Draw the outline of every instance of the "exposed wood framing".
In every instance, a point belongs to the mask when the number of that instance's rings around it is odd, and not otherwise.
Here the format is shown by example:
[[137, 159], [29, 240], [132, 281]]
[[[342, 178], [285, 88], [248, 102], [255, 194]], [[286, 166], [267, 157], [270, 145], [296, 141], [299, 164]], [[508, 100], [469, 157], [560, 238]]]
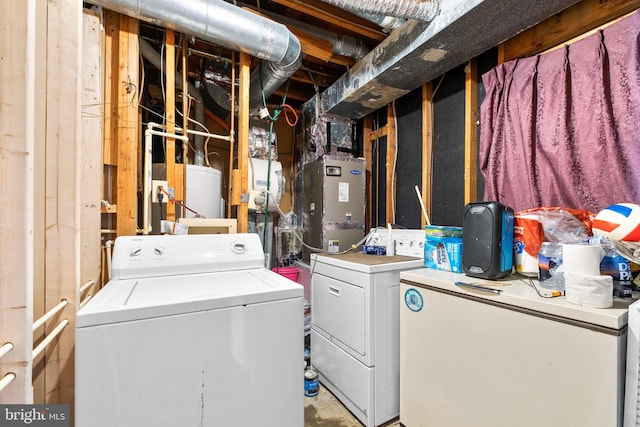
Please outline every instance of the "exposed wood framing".
[[[430, 219], [432, 212], [432, 205], [433, 151], [433, 111], [433, 85], [430, 81], [422, 86], [422, 144], [422, 185], [421, 194], [426, 211]], [[421, 223], [423, 228], [427, 221], [423, 214]]]
[[388, 129], [387, 126], [383, 126], [385, 127], [379, 128], [377, 129], [372, 131], [370, 136], [372, 140], [381, 138], [386, 137], [388, 133]]
[[104, 216], [104, 225], [108, 229], [114, 229], [117, 210], [117, 199], [116, 201], [118, 148], [117, 141], [118, 136], [117, 118], [118, 110], [117, 87], [119, 73], [118, 66], [118, 59], [120, 18], [118, 14], [106, 9], [103, 12], [104, 39], [102, 57], [102, 63], [104, 92], [103, 99], [105, 103], [104, 109], [105, 113], [103, 124], [103, 194], [103, 199], [109, 204], [106, 213], [113, 214]]
[[120, 15], [105, 8], [104, 13], [105, 40], [104, 49], [104, 66], [105, 73], [104, 78], [106, 107], [109, 109], [110, 114], [105, 114], [104, 124], [103, 161], [105, 165], [117, 166], [117, 113], [118, 107], [117, 102], [118, 62], [118, 58]]
[[[33, 319], [39, 318], [46, 312], [45, 289], [45, 202], [46, 138], [46, 91], [47, 86], [46, 77], [47, 61], [44, 49], [40, 49], [40, 54], [36, 55], [35, 62], [36, 77], [35, 90], [36, 97], [35, 107], [34, 176], [33, 250]], [[32, 376], [33, 396], [33, 403], [45, 403], [45, 384], [44, 357], [33, 364]], [[36, 2], [36, 46], [45, 46], [47, 38], [47, 2]], [[33, 341], [36, 345], [44, 339], [45, 331], [43, 327], [33, 333]]]
[[[183, 112], [190, 112], [190, 99], [188, 95], [188, 43], [187, 37], [182, 37], [181, 55], [182, 75], [182, 80], [181, 87], [183, 88], [182, 93], [182, 129], [189, 129], [189, 116]], [[182, 154], [183, 164], [177, 165], [178, 169], [176, 173], [181, 176], [179, 191], [176, 193], [176, 197], [180, 200], [184, 201], [186, 199], [185, 195], [186, 189], [186, 165], [188, 161], [189, 151], [189, 146], [188, 141], [182, 141]], [[186, 214], [186, 209], [181, 208], [180, 217], [184, 217]]]
[[[115, 109], [117, 149], [116, 201], [117, 205], [116, 222], [117, 235], [135, 235], [137, 230], [137, 221], [138, 163], [138, 106], [137, 102], [138, 92], [139, 59], [138, 36], [138, 23], [136, 19], [120, 15], [117, 45], [112, 40], [112, 50], [117, 46], [117, 52], [112, 51], [112, 60], [117, 66], [117, 73], [113, 73], [111, 89], [116, 91], [116, 103], [112, 105], [112, 113]], [[113, 124], [114, 117], [110, 119]]]
[[386, 223], [395, 223], [395, 215], [396, 205], [395, 201], [396, 195], [396, 175], [395, 170], [397, 166], [396, 163], [396, 153], [397, 147], [395, 117], [395, 109], [391, 103], [387, 107], [387, 140], [386, 163]]
[[[248, 180], [248, 167], [249, 149], [248, 144], [249, 122], [249, 94], [250, 72], [250, 55], [241, 52], [239, 62], [240, 70], [239, 74], [240, 82], [238, 98], [239, 105], [238, 120], [238, 168], [240, 176], [240, 191], [241, 197], [248, 196], [249, 191]], [[248, 231], [248, 200], [241, 200], [237, 210], [238, 232], [243, 233]]]
[[11, 372], [16, 373], [16, 379], [0, 393], [0, 400], [3, 404], [32, 402], [31, 383], [32, 374], [31, 370], [33, 289], [33, 241], [31, 235], [33, 230], [34, 164], [34, 124], [36, 73], [34, 61], [35, 49], [35, 17], [36, 1], [10, 0], [3, 2], [0, 22], [0, 97], [2, 104], [0, 118], [0, 206], [0, 295], [0, 345], [10, 341], [15, 347], [0, 359], [0, 379]]
[[[101, 258], [101, 237], [100, 232], [102, 181], [102, 131], [104, 110], [102, 102], [103, 92], [101, 78], [101, 38], [102, 40], [100, 17], [97, 12], [85, 9], [83, 15], [82, 52], [82, 83], [81, 154], [80, 222], [81, 228], [80, 245], [81, 249], [80, 272], [80, 284], [93, 280], [96, 284], [100, 282]], [[88, 295], [94, 295], [99, 286], [95, 285], [78, 297], [82, 300]]]
[[[166, 29], [165, 38], [165, 50], [166, 54], [165, 65], [165, 104], [166, 130], [168, 134], [175, 134], [175, 41], [175, 35], [174, 31], [170, 29]], [[167, 183], [168, 187], [177, 190], [178, 178], [176, 174], [175, 153], [175, 139], [167, 137], [165, 140], [165, 159], [167, 175]], [[170, 202], [166, 204], [166, 219], [170, 221], [175, 221], [175, 204]]]
[[372, 200], [373, 202], [372, 185], [373, 146], [372, 131], [372, 115], [368, 115], [364, 118], [363, 127], [363, 155], [365, 159], [365, 207], [366, 205], [365, 214], [365, 230], [369, 230], [372, 226]]
[[501, 45], [504, 52], [502, 56], [503, 62], [513, 59], [536, 54], [549, 49], [635, 10], [640, 8], [640, 0], [612, 0], [608, 1], [598, 0], [583, 0], [575, 5], [506, 41]]
[[80, 278], [80, 189], [83, 178], [80, 161], [81, 145], [81, 127], [80, 123], [82, 83], [81, 55], [82, 3], [70, 0], [47, 2], [46, 79], [47, 83], [46, 104], [46, 188], [45, 217], [46, 237], [45, 267], [46, 307], [48, 311], [64, 298], [69, 302], [64, 309], [46, 323], [45, 328], [48, 334], [64, 319], [68, 319], [69, 324], [61, 333], [44, 351], [46, 403], [67, 403], [73, 409], [74, 393], [74, 329]]
[[[293, 26], [288, 26], [285, 24], [291, 33], [295, 35], [300, 42], [302, 52], [305, 56], [309, 56], [328, 62], [346, 66], [351, 66], [355, 64], [355, 59], [340, 55], [335, 55], [333, 52], [333, 47], [332, 43]], [[270, 19], [267, 15], [260, 13], [260, 12], [249, 7], [243, 7], [243, 9], [263, 17]]]
[[305, 0], [304, 2], [299, 0], [274, 0], [274, 2], [298, 11], [315, 17], [349, 31], [374, 40], [381, 41], [386, 38], [386, 34], [376, 29], [372, 28], [371, 23], [347, 13], [339, 8], [328, 5], [317, 0]]
[[478, 127], [479, 123], [478, 110], [478, 68], [476, 59], [474, 58], [465, 66], [465, 151], [464, 176], [465, 180], [464, 187], [464, 198], [465, 204], [478, 201], [478, 184], [477, 180], [478, 168]]
[[[228, 177], [229, 181], [228, 186], [227, 213], [227, 218], [232, 218], [232, 206], [239, 204], [240, 200], [234, 203], [232, 194], [234, 186], [233, 175], [233, 163], [235, 151], [235, 115], [230, 113], [229, 118], [230, 122], [228, 127], [230, 136], [229, 149], [229, 154]], [[236, 56], [235, 52], [232, 52], [231, 73], [231, 81], [236, 82]], [[230, 105], [236, 105], [235, 98], [236, 97], [235, 90], [235, 83], [231, 87], [231, 92]], [[239, 189], [239, 186], [235, 188]]]

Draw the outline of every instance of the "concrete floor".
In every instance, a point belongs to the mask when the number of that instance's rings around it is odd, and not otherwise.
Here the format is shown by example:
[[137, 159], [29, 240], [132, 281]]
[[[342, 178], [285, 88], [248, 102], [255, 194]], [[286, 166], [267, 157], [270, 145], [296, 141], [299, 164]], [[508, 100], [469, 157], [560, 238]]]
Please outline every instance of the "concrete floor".
[[[340, 402], [334, 395], [321, 385], [318, 395], [313, 397], [305, 397], [305, 417], [304, 427], [361, 427], [363, 426], [351, 412], [343, 406]], [[395, 419], [383, 425], [386, 427], [399, 427], [400, 423]]]

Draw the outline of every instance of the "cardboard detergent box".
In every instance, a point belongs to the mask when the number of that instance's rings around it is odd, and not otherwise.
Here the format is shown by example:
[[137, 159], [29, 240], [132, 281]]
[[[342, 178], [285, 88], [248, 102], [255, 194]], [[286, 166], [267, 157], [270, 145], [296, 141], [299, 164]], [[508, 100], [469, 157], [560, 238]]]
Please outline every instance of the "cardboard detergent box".
[[461, 262], [462, 258], [462, 237], [444, 237], [427, 235], [425, 242], [425, 252], [424, 263], [425, 267], [460, 273], [462, 272]]

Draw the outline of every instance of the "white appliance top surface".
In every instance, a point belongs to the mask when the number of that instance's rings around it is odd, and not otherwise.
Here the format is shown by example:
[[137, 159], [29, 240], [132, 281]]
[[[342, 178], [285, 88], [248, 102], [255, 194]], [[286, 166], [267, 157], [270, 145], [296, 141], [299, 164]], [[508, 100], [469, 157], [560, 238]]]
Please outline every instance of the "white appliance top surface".
[[394, 242], [395, 255], [402, 255], [411, 257], [424, 258], [425, 234], [425, 230], [413, 229], [393, 229], [389, 230], [386, 228], [378, 227], [371, 230], [366, 241], [365, 245], [382, 246], [387, 246], [391, 240]]
[[238, 270], [264, 267], [264, 254], [259, 236], [254, 233], [234, 234], [161, 235], [123, 236], [116, 239], [113, 250], [111, 273], [111, 279], [122, 279], [167, 276], [186, 274]]
[[[633, 301], [632, 299], [624, 300], [614, 298], [614, 307], [606, 309], [597, 309], [567, 303], [564, 297], [544, 298], [538, 296], [536, 292], [528, 283], [528, 278], [512, 276], [502, 280], [486, 280], [470, 277], [460, 273], [455, 273], [423, 267], [419, 269], [400, 272], [400, 279], [458, 294], [467, 295], [501, 304], [510, 305], [544, 314], [548, 314], [613, 329], [619, 329], [625, 326], [628, 320], [628, 307]], [[481, 285], [502, 290], [500, 294], [489, 293], [481, 290], [477, 290], [456, 286], [456, 281]], [[537, 280], [533, 281], [537, 286]]]
[[76, 327], [82, 327], [137, 320], [209, 310], [302, 297], [304, 292], [302, 286], [265, 268], [258, 268], [239, 271], [121, 280], [112, 280], [91, 299], [77, 314]]
[[418, 268], [424, 265], [424, 259], [412, 257], [396, 255], [392, 256], [364, 254], [360, 252], [349, 252], [349, 253], [337, 255], [323, 254], [311, 254], [311, 269], [313, 272], [315, 263], [328, 265], [366, 273], [374, 273], [404, 269]]

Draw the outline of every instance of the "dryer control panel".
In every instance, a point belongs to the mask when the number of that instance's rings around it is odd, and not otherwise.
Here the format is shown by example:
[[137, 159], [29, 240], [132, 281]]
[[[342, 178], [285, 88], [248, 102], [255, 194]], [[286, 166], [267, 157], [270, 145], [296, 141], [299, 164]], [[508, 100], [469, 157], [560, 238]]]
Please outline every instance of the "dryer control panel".
[[[413, 257], [424, 258], [425, 231], [414, 229], [391, 229], [391, 237], [395, 244], [395, 255], [399, 255]], [[383, 228], [373, 229], [373, 233], [367, 241], [366, 245], [375, 245], [386, 246], [389, 239], [389, 230]]]

